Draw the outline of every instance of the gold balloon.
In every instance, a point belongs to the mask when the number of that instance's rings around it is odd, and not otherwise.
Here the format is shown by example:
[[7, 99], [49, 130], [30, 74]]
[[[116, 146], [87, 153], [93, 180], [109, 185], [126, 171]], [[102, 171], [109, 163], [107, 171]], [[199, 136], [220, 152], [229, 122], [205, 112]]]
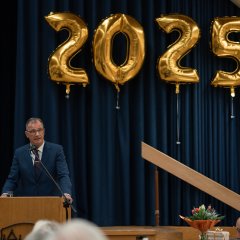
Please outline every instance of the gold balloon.
[[200, 36], [200, 30], [196, 23], [188, 16], [176, 14], [170, 15], [162, 15], [158, 18], [155, 19], [161, 29], [168, 33], [175, 31], [179, 32], [179, 36], [177, 40], [169, 46], [167, 51], [158, 59], [157, 68], [161, 78], [162, 79], [168, 82], [176, 84], [176, 93], [179, 93], [179, 84], [186, 83], [199, 83], [199, 78], [197, 70], [190, 68], [186, 67], [182, 67], [180, 64], [181, 59], [193, 48], [198, 41]]
[[[133, 78], [140, 70], [144, 60], [145, 54], [145, 45], [144, 32], [142, 26], [133, 18], [127, 15], [123, 14], [114, 14], [109, 17], [102, 22], [98, 27], [95, 32], [93, 42], [94, 64], [97, 71], [105, 78], [114, 83], [114, 84], [118, 91], [120, 91], [119, 84], [123, 85], [126, 82]], [[119, 66], [115, 64], [112, 58], [112, 44], [114, 37], [117, 33], [122, 33], [126, 36], [128, 47], [127, 45], [128, 52], [124, 63]]]
[[81, 47], [83, 46], [86, 41], [88, 37], [88, 30], [86, 25], [84, 21], [78, 16], [74, 14], [70, 13], [51, 13], [45, 18], [52, 28], [58, 31], [65, 29], [67, 29], [69, 33], [69, 36], [67, 40], [59, 46], [56, 49], [52, 54], [49, 59], [48, 67], [49, 73], [51, 80], [61, 83], [66, 85], [66, 93], [69, 94], [70, 92], [70, 85], [78, 84], [82, 84], [84, 86], [89, 83], [89, 79], [85, 70], [81, 68], [75, 68], [71, 66], [71, 60], [77, 53], [81, 51]]
[[237, 68], [233, 72], [217, 71], [217, 72], [211, 84], [216, 87], [218, 86], [222, 87], [226, 87], [230, 88], [231, 96], [234, 97], [235, 93], [234, 88], [240, 85], [240, 70], [239, 66], [240, 56], [240, 45], [239, 41], [236, 42], [229, 39], [229, 34], [235, 32], [240, 32], [240, 17], [223, 17], [221, 18], [215, 18], [212, 24], [212, 40], [211, 44], [213, 53], [217, 56], [222, 57], [231, 58], [235, 60], [237, 64]]

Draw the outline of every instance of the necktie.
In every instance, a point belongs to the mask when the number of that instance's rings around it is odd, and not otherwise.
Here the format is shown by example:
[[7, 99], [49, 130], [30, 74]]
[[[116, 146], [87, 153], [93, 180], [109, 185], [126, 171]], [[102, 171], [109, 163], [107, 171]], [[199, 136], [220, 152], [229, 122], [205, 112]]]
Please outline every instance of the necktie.
[[34, 167], [35, 177], [37, 180], [39, 176], [41, 171], [41, 165], [39, 157], [38, 151], [39, 150], [35, 149], [33, 151], [35, 157], [34, 160]]

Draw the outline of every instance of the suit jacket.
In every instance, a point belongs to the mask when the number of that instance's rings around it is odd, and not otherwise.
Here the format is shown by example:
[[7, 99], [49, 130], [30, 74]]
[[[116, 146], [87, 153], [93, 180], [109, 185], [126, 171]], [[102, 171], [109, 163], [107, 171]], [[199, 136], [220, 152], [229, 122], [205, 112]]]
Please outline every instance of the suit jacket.
[[[15, 196], [61, 196], [62, 194], [60, 190], [56, 186], [52, 180], [48, 175], [43, 167], [41, 167], [40, 174], [36, 179], [34, 169], [32, 158], [30, 154], [30, 143], [19, 148], [15, 151], [11, 168], [7, 179], [2, 189], [2, 193], [5, 193], [9, 191], [13, 191]], [[69, 176], [69, 172], [62, 146], [57, 144], [52, 143], [45, 141], [43, 149], [42, 156], [41, 160], [44, 165], [48, 171], [59, 185], [63, 193], [67, 193], [71, 194], [71, 182]]]

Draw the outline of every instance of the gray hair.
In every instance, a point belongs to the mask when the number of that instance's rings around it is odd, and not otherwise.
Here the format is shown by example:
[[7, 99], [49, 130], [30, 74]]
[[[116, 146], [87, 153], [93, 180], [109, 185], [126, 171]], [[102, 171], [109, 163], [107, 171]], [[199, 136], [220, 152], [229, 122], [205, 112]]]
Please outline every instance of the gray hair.
[[59, 231], [55, 234], [51, 240], [108, 240], [108, 238], [107, 238], [99, 227], [93, 223], [83, 219], [74, 219], [70, 221], [62, 225], [62, 226]]
[[38, 220], [35, 224], [32, 230], [24, 239], [25, 240], [46, 240], [50, 239], [55, 232], [59, 230], [60, 226], [60, 224], [54, 221], [46, 220]]
[[26, 125], [26, 130], [27, 128], [29, 124], [29, 123], [33, 122], [37, 122], [38, 120], [42, 125], [44, 129], [44, 124], [42, 119], [37, 117], [33, 117], [29, 118], [26, 122], [25, 127]]

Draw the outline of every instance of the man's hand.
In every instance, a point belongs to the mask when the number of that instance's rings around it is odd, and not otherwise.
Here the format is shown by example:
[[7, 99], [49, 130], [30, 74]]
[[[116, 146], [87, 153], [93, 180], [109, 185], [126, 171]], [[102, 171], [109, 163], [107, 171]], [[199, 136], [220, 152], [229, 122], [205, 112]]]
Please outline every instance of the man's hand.
[[66, 198], [69, 204], [72, 204], [73, 200], [70, 194], [66, 193], [64, 193], [64, 195]]

